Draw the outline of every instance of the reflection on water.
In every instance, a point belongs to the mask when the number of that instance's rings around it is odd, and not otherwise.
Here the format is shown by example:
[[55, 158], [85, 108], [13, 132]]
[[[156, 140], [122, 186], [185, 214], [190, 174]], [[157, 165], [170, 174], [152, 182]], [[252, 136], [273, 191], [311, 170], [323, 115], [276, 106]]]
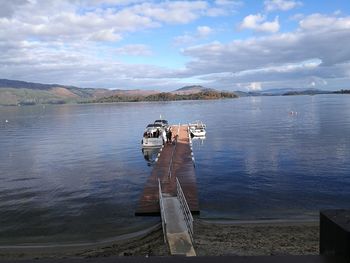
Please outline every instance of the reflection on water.
[[103, 105], [58, 105], [52, 106], [0, 107], [0, 244], [13, 244], [37, 242], [60, 242], [93, 241], [141, 229], [158, 222], [159, 218], [145, 217], [135, 217], [134, 212], [138, 199], [151, 172], [156, 150], [143, 151], [142, 155], [140, 142], [145, 126], [162, 115], [172, 124], [187, 123], [193, 119], [200, 119], [208, 126], [206, 139], [194, 138], [192, 142], [196, 164], [196, 172], [202, 218], [244, 219], [271, 218], [316, 218], [319, 209], [332, 208], [350, 208], [350, 97], [338, 95], [317, 96], [303, 96], [244, 98], [230, 100], [145, 103], [123, 103]]
[[[304, 217], [317, 218], [319, 209], [336, 208], [350, 208], [350, 165], [347, 161], [350, 157], [350, 96], [303, 96], [299, 97], [277, 97], [243, 98], [231, 104], [222, 103], [220, 109], [212, 109], [205, 114], [208, 134], [206, 141], [202, 147], [194, 147], [202, 217], [235, 219], [306, 218]], [[291, 110], [298, 114], [290, 114]]]
[[192, 137], [192, 141], [193, 143], [197, 143], [197, 141], [199, 145], [203, 145], [206, 138], [206, 136], [195, 136], [197, 137]]
[[142, 151], [144, 158], [146, 161], [148, 166], [152, 166], [154, 164], [160, 150], [160, 147], [143, 147], [141, 151]]

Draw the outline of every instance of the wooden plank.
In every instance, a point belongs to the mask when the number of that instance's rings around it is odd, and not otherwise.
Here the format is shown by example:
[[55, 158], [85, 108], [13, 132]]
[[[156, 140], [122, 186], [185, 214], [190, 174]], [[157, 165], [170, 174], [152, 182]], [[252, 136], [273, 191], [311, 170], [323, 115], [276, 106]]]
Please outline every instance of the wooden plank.
[[136, 215], [159, 215], [160, 213], [158, 191], [158, 177], [161, 181], [162, 191], [171, 196], [176, 196], [176, 178], [177, 176], [183, 189], [184, 194], [187, 200], [192, 213], [199, 213], [199, 209], [197, 191], [194, 165], [192, 160], [190, 143], [188, 135], [188, 125], [177, 126], [179, 125], [172, 125], [173, 137], [177, 136], [177, 143], [173, 158], [172, 175], [170, 179], [169, 174], [169, 166], [171, 161], [171, 157], [175, 146], [174, 144], [166, 144], [161, 152], [160, 156], [151, 173], [145, 185], [144, 190], [139, 200], [135, 214]]

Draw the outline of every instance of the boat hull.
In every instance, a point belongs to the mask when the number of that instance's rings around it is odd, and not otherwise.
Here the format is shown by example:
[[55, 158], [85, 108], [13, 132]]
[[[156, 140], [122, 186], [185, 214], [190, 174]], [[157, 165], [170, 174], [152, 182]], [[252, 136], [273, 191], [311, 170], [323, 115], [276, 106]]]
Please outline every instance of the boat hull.
[[204, 130], [196, 130], [190, 129], [191, 135], [195, 137], [205, 137], [206, 133], [206, 131]]
[[163, 138], [159, 137], [160, 138], [143, 138], [142, 141], [142, 147], [161, 147], [164, 143], [164, 142]]

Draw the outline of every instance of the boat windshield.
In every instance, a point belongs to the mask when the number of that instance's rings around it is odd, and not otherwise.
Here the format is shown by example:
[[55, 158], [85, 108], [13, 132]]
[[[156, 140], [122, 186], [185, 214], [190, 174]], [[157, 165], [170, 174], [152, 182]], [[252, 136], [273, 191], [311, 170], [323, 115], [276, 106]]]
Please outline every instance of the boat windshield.
[[153, 123], [157, 124], [161, 124], [166, 125], [168, 124], [168, 121], [166, 120], [157, 120]]
[[163, 126], [160, 124], [155, 124], [157, 123], [153, 124], [149, 124], [148, 123], [147, 128], [159, 128]]

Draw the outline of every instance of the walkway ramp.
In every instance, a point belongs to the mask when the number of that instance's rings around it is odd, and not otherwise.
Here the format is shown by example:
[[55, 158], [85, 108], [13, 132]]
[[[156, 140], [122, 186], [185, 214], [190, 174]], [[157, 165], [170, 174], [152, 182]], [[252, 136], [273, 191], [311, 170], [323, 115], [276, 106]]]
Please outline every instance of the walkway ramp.
[[187, 203], [180, 184], [178, 179], [176, 178], [176, 196], [168, 193], [163, 193], [162, 189], [162, 185], [160, 180], [158, 180], [159, 194], [159, 203], [161, 215], [163, 232], [164, 236], [164, 240], [169, 246], [171, 256], [172, 255], [192, 256], [196, 256], [193, 244], [193, 218], [190, 210]]
[[166, 235], [166, 239], [169, 246], [170, 252], [173, 256], [174, 255], [196, 256], [196, 254], [192, 242], [191, 237], [189, 233], [187, 228], [186, 223], [183, 217], [183, 214], [180, 203], [177, 197], [164, 197], [163, 202], [165, 214], [164, 213], [165, 219], [163, 219], [167, 222], [165, 231]]

